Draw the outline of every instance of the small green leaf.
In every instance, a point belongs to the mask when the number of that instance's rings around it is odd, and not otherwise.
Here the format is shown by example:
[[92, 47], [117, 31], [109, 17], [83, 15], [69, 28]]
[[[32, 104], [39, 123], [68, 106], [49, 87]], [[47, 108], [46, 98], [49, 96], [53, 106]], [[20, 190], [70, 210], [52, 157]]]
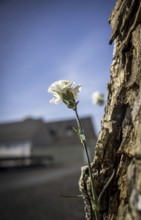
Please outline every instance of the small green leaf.
[[79, 130], [74, 127], [72, 128], [74, 133], [75, 134], [79, 136]]

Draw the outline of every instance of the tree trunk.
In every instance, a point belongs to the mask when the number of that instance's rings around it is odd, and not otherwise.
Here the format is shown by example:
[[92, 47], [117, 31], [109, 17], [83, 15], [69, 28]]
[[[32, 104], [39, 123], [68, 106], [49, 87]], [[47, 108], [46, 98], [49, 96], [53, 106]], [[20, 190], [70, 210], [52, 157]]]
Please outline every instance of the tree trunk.
[[[110, 45], [114, 40], [114, 50], [113, 59], [111, 67], [111, 76], [110, 81], [107, 85], [109, 92], [105, 113], [102, 121], [101, 130], [99, 134], [95, 152], [94, 160], [92, 166], [95, 187], [98, 195], [106, 184], [112, 174], [115, 174], [109, 185], [102, 196], [100, 202], [100, 219], [111, 220], [141, 220], [141, 0], [117, 0], [115, 7], [110, 18], [110, 23], [112, 27], [112, 35], [110, 41]], [[95, 219], [91, 207], [91, 196], [90, 181], [87, 167], [83, 167], [81, 173], [79, 184], [81, 193], [85, 194], [84, 198], [85, 210], [85, 215], [87, 220]]]

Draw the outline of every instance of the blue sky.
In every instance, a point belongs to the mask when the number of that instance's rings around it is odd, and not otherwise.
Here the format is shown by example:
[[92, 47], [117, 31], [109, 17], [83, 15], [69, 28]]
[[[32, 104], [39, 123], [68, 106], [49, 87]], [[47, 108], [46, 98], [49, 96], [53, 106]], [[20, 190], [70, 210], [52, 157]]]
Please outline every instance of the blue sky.
[[51, 83], [60, 79], [70, 80], [82, 85], [82, 90], [79, 96], [79, 114], [83, 117], [88, 115], [92, 116], [95, 123], [96, 130], [100, 130], [100, 124], [104, 111], [104, 107], [96, 106], [92, 106], [91, 96], [92, 92], [97, 90], [107, 94], [106, 84], [108, 83], [110, 76], [110, 66], [112, 59], [112, 53], [113, 47], [108, 44], [111, 32], [111, 28], [107, 21], [115, 4], [115, 0], [53, 0], [6, 0], [0, 2], [0, 24], [1, 30], [0, 39], [0, 101], [1, 105], [0, 110], [0, 123], [4, 122], [21, 120], [27, 117], [42, 118], [47, 121], [60, 120], [74, 117], [74, 113], [70, 110], [62, 103], [58, 105], [49, 104], [49, 100], [53, 97], [46, 92]]

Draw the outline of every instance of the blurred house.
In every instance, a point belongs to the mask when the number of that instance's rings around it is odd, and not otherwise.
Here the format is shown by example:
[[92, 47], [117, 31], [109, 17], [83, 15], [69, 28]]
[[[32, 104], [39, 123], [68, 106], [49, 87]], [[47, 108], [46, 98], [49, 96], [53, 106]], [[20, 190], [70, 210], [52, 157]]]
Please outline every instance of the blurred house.
[[[72, 127], [77, 127], [75, 119], [69, 120], [50, 122], [45, 122], [40, 119], [36, 119], [28, 118], [20, 122], [16, 122], [3, 124], [0, 124], [0, 161], [8, 161], [12, 160], [17, 161], [23, 161], [29, 163], [34, 160], [34, 162], [40, 162], [43, 160], [47, 160], [49, 161], [54, 160], [54, 162], [69, 163], [76, 163], [85, 161], [85, 155], [84, 150], [82, 146], [78, 137], [73, 133]], [[85, 131], [86, 136], [89, 149], [90, 156], [93, 155], [94, 147], [96, 140], [96, 135], [93, 126], [91, 117], [81, 118], [81, 122]]]

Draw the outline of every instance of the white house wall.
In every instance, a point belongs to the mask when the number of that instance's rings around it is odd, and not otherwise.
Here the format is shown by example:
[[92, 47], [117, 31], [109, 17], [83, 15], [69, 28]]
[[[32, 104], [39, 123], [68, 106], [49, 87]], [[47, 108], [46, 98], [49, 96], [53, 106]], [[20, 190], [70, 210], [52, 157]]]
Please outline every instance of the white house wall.
[[27, 157], [31, 156], [31, 143], [29, 142], [24, 142], [26, 143], [12, 144], [8, 146], [3, 145], [1, 146], [0, 147], [0, 158], [9, 157], [9, 158], [16, 157]]

